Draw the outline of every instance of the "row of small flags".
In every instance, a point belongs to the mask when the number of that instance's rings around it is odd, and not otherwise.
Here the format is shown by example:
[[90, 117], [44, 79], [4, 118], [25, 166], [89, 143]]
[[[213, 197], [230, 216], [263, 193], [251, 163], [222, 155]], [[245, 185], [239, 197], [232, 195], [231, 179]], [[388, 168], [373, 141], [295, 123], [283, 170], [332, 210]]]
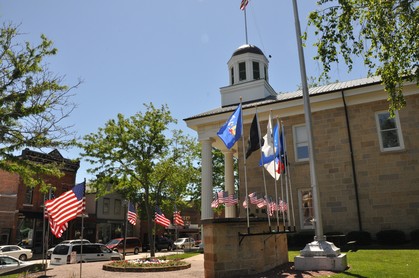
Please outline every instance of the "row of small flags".
[[[85, 211], [85, 182], [77, 184], [70, 190], [55, 198], [45, 201], [44, 216], [48, 221], [52, 234], [59, 238], [61, 237], [68, 227], [68, 222], [74, 219], [78, 216], [83, 215]], [[156, 206], [155, 215], [155, 223], [167, 227], [171, 225], [171, 221], [165, 217], [158, 206]], [[127, 219], [130, 224], [136, 225], [137, 215], [136, 209], [133, 203], [129, 202], [128, 204]], [[174, 225], [184, 226], [184, 222], [180, 214], [175, 205], [175, 209], [173, 215], [173, 219]]]
[[227, 194], [229, 193], [224, 191], [220, 191], [215, 194], [214, 199], [211, 204], [212, 209], [213, 208], [217, 208], [220, 204], [223, 204], [227, 206], [232, 206], [237, 204], [238, 202], [238, 200], [237, 193], [231, 194]]
[[[274, 202], [270, 196], [266, 197], [259, 193], [253, 192], [248, 195], [249, 204], [256, 205], [258, 208], [269, 207], [270, 213], [277, 211], [284, 212], [288, 210], [286, 202], [279, 200], [279, 202]], [[234, 205], [238, 203], [238, 199], [237, 194], [228, 194], [228, 192], [222, 191], [218, 191], [214, 196], [214, 198], [211, 204], [211, 208], [217, 208], [221, 204], [228, 206]], [[247, 199], [243, 203], [243, 207], [246, 208], [248, 207]]]

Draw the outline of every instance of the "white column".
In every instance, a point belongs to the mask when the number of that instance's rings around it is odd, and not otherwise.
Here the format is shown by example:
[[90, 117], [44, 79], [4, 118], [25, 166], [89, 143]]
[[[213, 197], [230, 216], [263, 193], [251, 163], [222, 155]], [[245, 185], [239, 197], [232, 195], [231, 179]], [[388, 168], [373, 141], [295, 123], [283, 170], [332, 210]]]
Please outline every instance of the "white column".
[[[224, 161], [225, 169], [224, 167], [225, 185], [225, 191], [228, 191], [229, 194], [234, 194], [234, 168], [233, 151], [223, 151], [224, 157]], [[232, 206], [226, 206], [225, 209], [225, 217], [228, 218], [232, 218], [236, 217], [236, 205]]]
[[200, 140], [202, 149], [201, 166], [202, 164], [201, 183], [201, 219], [213, 219], [213, 211], [211, 207], [212, 198], [213, 192], [213, 180], [212, 173], [213, 175], [212, 152], [212, 144], [213, 138], [209, 138]]

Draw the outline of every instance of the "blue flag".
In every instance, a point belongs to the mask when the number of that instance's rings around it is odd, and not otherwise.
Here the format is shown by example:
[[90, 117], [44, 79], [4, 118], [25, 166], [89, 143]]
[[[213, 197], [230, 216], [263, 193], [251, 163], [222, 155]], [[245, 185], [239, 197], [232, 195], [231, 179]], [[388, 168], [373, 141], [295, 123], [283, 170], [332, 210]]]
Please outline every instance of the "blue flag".
[[235, 142], [239, 140], [242, 134], [242, 105], [240, 104], [233, 114], [230, 117], [227, 121], [220, 129], [217, 133], [228, 149], [231, 149], [235, 143]]

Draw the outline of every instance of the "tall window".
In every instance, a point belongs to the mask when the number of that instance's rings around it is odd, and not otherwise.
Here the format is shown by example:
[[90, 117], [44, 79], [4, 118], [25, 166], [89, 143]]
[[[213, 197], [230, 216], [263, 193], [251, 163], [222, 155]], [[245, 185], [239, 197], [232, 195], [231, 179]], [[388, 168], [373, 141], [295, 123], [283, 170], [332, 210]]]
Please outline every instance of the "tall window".
[[295, 153], [296, 161], [307, 161], [309, 157], [308, 144], [308, 139], [306, 127], [305, 125], [299, 125], [293, 127], [294, 143], [294, 149]]
[[114, 213], [115, 215], [119, 215], [121, 213], [122, 203], [120, 199], [115, 199], [114, 202]]
[[312, 195], [312, 190], [310, 189], [300, 189], [298, 192], [299, 201], [300, 219], [300, 225], [302, 229], [314, 229], [314, 224], [312, 221], [314, 218], [314, 213]]
[[268, 73], [267, 68], [268, 67], [264, 66], [264, 79], [268, 81]]
[[260, 76], [259, 63], [254, 61], [252, 62], [253, 72], [253, 79], [255, 80], [260, 79]]
[[398, 113], [396, 112], [394, 118], [390, 118], [390, 113], [386, 111], [387, 112], [377, 112], [376, 115], [377, 130], [378, 130], [380, 146], [381, 151], [388, 151], [404, 149], [404, 144], [402, 135], [400, 122]]
[[108, 198], [103, 198], [103, 214], [108, 214], [110, 210], [110, 199]]
[[24, 204], [32, 204], [33, 198], [33, 188], [27, 187], [26, 186], [26, 190], [24, 198]]
[[247, 80], [246, 79], [246, 67], [245, 62], [241, 62], [240, 64], [239, 62], [239, 81]]
[[233, 66], [230, 70], [231, 81], [231, 85], [235, 84], [234, 83], [234, 68]]

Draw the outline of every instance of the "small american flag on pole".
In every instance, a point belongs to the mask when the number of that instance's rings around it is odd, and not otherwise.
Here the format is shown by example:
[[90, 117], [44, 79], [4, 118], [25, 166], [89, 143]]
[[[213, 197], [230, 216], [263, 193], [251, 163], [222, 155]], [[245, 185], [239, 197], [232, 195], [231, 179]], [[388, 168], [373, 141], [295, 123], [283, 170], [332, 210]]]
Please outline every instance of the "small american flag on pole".
[[249, 1], [250, 0], [242, 0], [240, 6], [240, 10], [245, 10], [247, 5], [248, 5]]
[[127, 218], [128, 222], [135, 226], [136, 225], [136, 221], [137, 217], [136, 210], [134, 206], [131, 202], [129, 202], [128, 207]]
[[178, 211], [176, 205], [174, 209], [173, 220], [175, 225], [184, 226], [184, 222], [182, 217], [180, 213], [180, 211]]
[[155, 217], [155, 223], [160, 225], [164, 227], [166, 227], [170, 226], [171, 223], [169, 219], [165, 217], [165, 216], [162, 212], [158, 206], [156, 206]]

